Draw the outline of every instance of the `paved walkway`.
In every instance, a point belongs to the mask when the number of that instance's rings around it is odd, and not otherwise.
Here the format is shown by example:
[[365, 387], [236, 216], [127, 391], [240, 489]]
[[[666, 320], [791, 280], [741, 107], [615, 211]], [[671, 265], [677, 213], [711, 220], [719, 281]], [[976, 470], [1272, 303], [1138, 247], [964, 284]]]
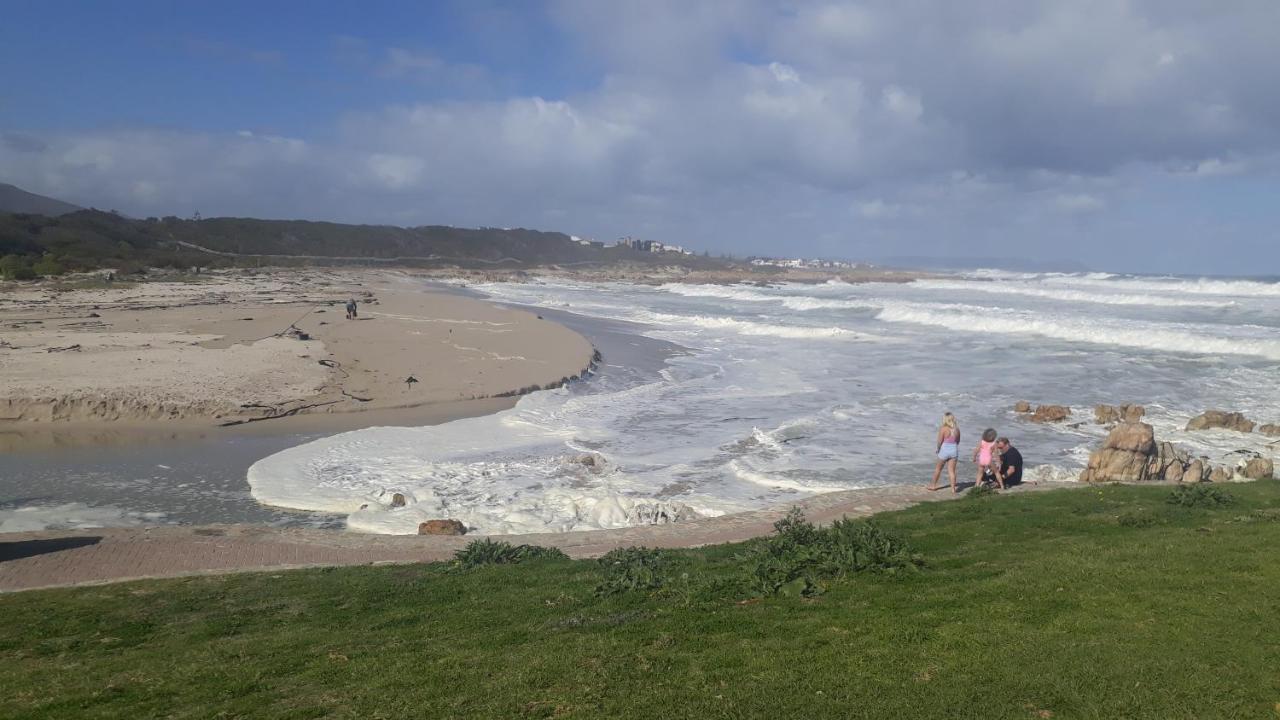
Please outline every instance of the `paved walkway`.
[[[135, 579], [326, 566], [428, 562], [448, 559], [475, 537], [365, 535], [338, 531], [280, 529], [247, 525], [167, 526], [0, 534], [0, 592], [115, 582]], [[640, 545], [652, 547], [691, 547], [740, 541], [770, 533], [773, 525], [793, 504], [780, 507], [669, 525], [575, 532], [501, 536], [504, 541], [558, 547], [574, 558], [598, 557], [613, 548]], [[945, 489], [930, 493], [921, 487], [888, 487], [817, 495], [796, 503], [811, 521], [825, 523], [843, 516], [858, 517], [954, 497]], [[1013, 492], [1047, 489], [1064, 485], [1041, 484], [1018, 487]]]

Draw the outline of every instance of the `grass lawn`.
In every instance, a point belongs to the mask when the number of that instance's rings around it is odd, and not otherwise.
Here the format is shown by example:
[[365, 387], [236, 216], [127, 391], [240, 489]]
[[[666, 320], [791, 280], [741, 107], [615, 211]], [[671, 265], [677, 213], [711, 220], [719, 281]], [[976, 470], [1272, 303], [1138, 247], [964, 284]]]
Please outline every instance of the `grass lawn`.
[[878, 517], [877, 523], [907, 539], [928, 563], [920, 573], [858, 574], [830, 583], [817, 598], [773, 596], [748, 601], [695, 589], [702, 579], [740, 576], [739, 545], [677, 552], [675, 582], [661, 591], [595, 597], [602, 570], [594, 561], [546, 560], [451, 573], [444, 564], [299, 571], [156, 581], [0, 596], [0, 717], [348, 718], [1157, 718], [1280, 718], [1280, 481], [1227, 486], [1236, 503], [1215, 509], [1170, 505], [1168, 487], [1096, 487], [928, 504]]

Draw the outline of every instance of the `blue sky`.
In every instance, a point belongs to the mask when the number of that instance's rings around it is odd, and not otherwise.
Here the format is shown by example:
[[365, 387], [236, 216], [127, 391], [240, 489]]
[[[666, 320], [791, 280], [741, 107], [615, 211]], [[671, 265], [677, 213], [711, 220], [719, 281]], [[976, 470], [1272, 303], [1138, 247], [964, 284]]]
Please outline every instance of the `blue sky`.
[[1065, 259], [1102, 269], [1195, 273], [1279, 273], [1280, 89], [1272, 75], [1280, 63], [1280, 3], [1240, 0], [1228, 12], [1188, 0], [974, 0], [968, 3], [729, 0], [691, 4], [665, 1], [261, 3], [0, 1], [0, 179], [37, 192], [137, 215], [201, 213], [388, 223], [529, 226], [604, 238], [635, 234], [717, 251], [858, 258], [909, 256]]

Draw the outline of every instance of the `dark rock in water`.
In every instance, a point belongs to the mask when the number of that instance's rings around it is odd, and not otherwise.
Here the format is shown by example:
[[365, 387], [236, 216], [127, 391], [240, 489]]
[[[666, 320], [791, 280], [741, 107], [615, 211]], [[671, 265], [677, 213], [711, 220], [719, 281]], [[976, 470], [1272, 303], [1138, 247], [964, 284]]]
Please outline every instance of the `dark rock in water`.
[[1255, 426], [1254, 422], [1244, 417], [1241, 413], [1216, 410], [1209, 410], [1190, 420], [1186, 427], [1187, 431], [1219, 428], [1233, 430], [1246, 433], [1252, 432]]
[[1254, 480], [1269, 479], [1274, 476], [1274, 462], [1271, 458], [1259, 457], [1250, 458], [1244, 465], [1240, 472], [1243, 477]]
[[1145, 413], [1145, 408], [1140, 405], [1125, 404], [1121, 405], [1107, 405], [1101, 404], [1094, 407], [1095, 420], [1096, 424], [1109, 424], [1121, 422], [1135, 423], [1140, 422]]
[[1040, 423], [1059, 422], [1064, 420], [1072, 414], [1068, 407], [1057, 405], [1039, 405], [1031, 416], [1030, 421]]
[[391, 500], [390, 507], [394, 508], [397, 507], [404, 507], [406, 504], [406, 499], [404, 495], [400, 493], [393, 493]]
[[1032, 411], [1032, 407], [1030, 403], [1026, 401], [1018, 401], [1014, 406], [1014, 411], [1020, 413], [1029, 413]]
[[1270, 437], [1280, 437], [1280, 424], [1264, 424], [1257, 428], [1258, 432]]
[[602, 456], [594, 453], [584, 453], [568, 459], [569, 463], [579, 465], [594, 474], [601, 474], [607, 471], [608, 468], [606, 459]]
[[466, 534], [467, 530], [466, 526], [460, 521], [451, 519], [444, 519], [440, 520], [431, 520], [420, 523], [418, 529], [418, 535], [439, 535], [458, 536]]

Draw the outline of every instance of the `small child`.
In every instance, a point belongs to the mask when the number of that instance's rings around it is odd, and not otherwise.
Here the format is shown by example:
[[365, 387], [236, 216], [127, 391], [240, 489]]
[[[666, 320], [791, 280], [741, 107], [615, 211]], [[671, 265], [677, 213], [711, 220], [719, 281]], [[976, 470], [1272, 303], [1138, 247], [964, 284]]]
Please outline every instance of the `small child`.
[[973, 461], [978, 464], [975, 487], [982, 486], [985, 474], [993, 474], [1003, 490], [1003, 482], [999, 474], [999, 459], [996, 453], [995, 447], [998, 434], [995, 429], [989, 428], [983, 432], [980, 441], [973, 451]]

